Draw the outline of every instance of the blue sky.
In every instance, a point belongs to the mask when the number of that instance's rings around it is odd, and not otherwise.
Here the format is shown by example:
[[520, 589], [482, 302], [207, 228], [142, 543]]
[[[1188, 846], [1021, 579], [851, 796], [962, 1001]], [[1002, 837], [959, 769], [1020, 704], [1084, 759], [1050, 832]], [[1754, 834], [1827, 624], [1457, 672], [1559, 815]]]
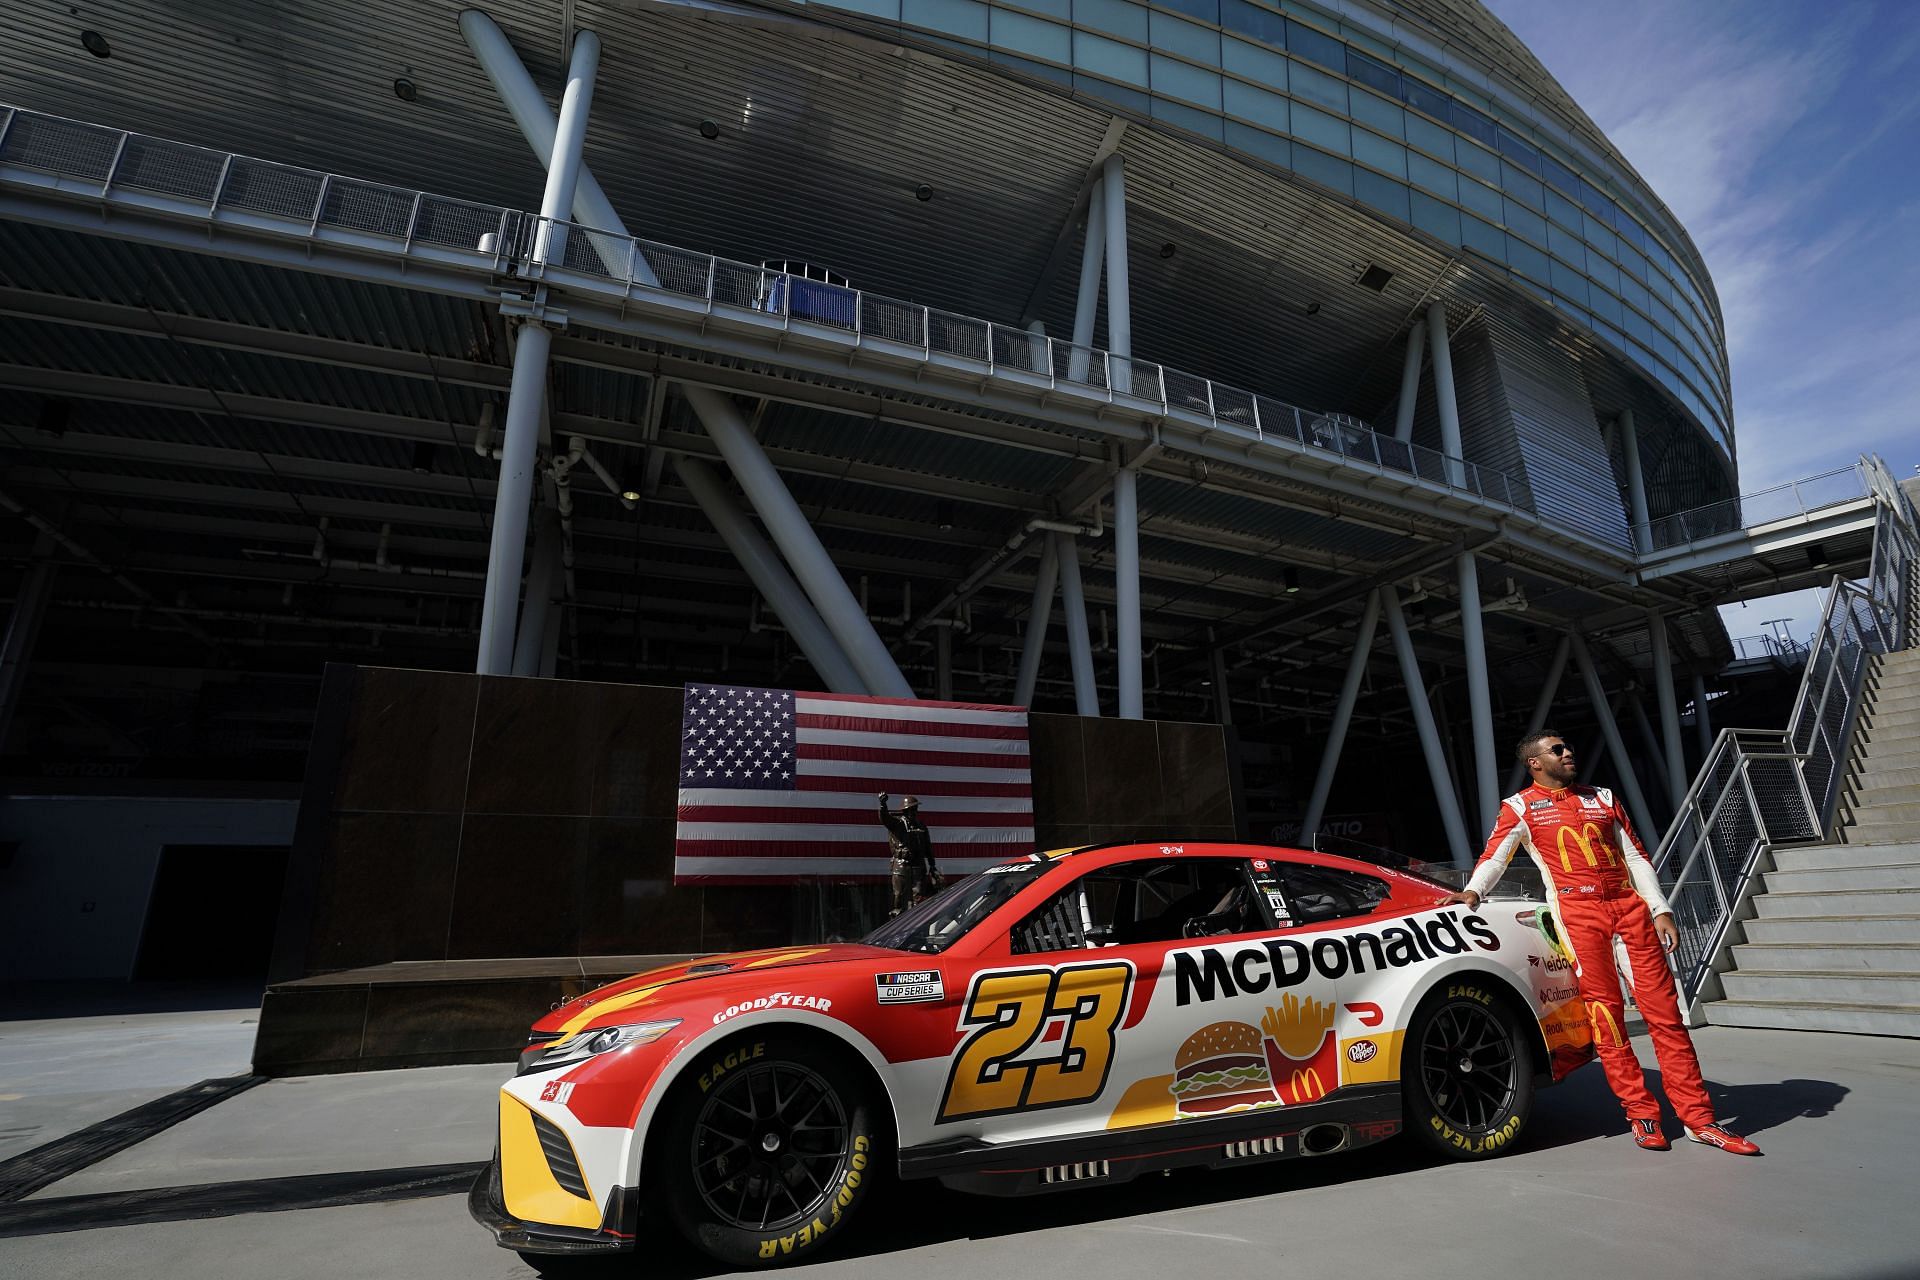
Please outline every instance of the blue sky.
[[[1692, 235], [1714, 278], [1728, 332], [1741, 487], [1747, 493], [1853, 462], [1863, 452], [1879, 452], [1898, 476], [1912, 475], [1920, 459], [1920, 4], [1702, 0], [1486, 0], [1619, 148]], [[1734, 636], [1760, 632], [1759, 619], [1792, 613], [1802, 640], [1819, 610], [1798, 594], [1726, 612]]]

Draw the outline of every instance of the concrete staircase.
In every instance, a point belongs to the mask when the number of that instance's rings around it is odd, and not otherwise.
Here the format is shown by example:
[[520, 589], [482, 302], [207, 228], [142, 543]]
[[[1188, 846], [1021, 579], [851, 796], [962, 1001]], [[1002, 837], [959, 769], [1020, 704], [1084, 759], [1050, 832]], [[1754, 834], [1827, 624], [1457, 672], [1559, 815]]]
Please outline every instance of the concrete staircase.
[[1842, 795], [1836, 844], [1776, 847], [1753, 905], [1756, 914], [1739, 925], [1744, 939], [1730, 948], [1733, 967], [1719, 976], [1726, 997], [1703, 1006], [1708, 1022], [1721, 1025], [1852, 1032], [1920, 1037], [1920, 648], [1874, 658], [1866, 678], [1861, 715]]

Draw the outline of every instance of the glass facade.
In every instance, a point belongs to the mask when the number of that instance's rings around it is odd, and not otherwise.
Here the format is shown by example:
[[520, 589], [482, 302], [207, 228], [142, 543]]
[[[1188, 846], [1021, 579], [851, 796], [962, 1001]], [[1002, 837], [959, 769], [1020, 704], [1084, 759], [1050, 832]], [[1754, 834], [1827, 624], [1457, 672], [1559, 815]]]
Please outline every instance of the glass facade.
[[1151, 5], [1129, 0], [815, 0], [820, 3], [930, 34], [940, 42], [1210, 139], [1291, 171], [1475, 256], [1568, 315], [1637, 363], [1688, 408], [1732, 457], [1730, 401], [1722, 326], [1699, 285], [1651, 228], [1658, 221], [1634, 192], [1623, 192], [1527, 122], [1468, 84], [1295, 0], [1158, 0]]

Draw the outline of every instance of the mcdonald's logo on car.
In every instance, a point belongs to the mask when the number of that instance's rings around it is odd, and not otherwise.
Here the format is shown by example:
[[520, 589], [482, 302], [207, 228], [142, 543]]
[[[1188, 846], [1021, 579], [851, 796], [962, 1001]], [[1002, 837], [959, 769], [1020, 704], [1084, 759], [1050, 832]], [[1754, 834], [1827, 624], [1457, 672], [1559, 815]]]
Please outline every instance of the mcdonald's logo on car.
[[1572, 871], [1573, 863], [1568, 846], [1570, 835], [1584, 857], [1586, 866], [1595, 867], [1600, 865], [1615, 866], [1617, 861], [1611, 836], [1593, 822], [1585, 822], [1577, 833], [1571, 825], [1560, 826], [1557, 835], [1557, 847], [1564, 871]]
[[1314, 1100], [1324, 1096], [1327, 1090], [1316, 1068], [1295, 1069], [1291, 1074], [1289, 1089], [1295, 1104]]

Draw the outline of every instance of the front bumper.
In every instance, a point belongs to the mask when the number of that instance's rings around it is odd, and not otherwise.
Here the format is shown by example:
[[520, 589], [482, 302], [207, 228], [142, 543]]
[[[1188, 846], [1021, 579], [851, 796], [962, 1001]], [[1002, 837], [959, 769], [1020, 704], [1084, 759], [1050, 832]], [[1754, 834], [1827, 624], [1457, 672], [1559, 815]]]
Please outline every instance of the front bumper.
[[492, 1232], [498, 1245], [518, 1252], [548, 1255], [587, 1255], [617, 1253], [633, 1249], [638, 1215], [637, 1192], [617, 1188], [608, 1200], [606, 1221], [619, 1224], [618, 1229], [590, 1229], [527, 1223], [512, 1216], [505, 1208], [498, 1152], [469, 1190], [468, 1209], [474, 1220]]

